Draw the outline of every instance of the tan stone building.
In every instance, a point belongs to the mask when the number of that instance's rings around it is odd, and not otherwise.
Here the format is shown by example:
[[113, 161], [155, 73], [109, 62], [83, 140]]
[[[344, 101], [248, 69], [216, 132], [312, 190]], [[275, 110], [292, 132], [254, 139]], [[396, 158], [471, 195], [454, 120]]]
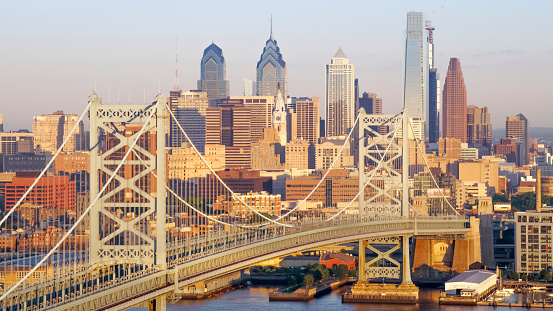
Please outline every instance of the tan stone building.
[[488, 187], [488, 195], [491, 196], [497, 192], [498, 188], [498, 172], [499, 174], [498, 162], [487, 160], [480, 160], [476, 161], [464, 161], [459, 163], [458, 175], [458, 179], [464, 181], [471, 181], [481, 183], [486, 183]]
[[[239, 194], [238, 197], [256, 211], [260, 213], [267, 213], [265, 214], [280, 216], [282, 205], [280, 195], [274, 195], [264, 191], [258, 193], [254, 192], [250, 192], [246, 194]], [[238, 199], [232, 198], [228, 198], [223, 201], [214, 204], [214, 210], [223, 210], [231, 216], [243, 218], [250, 217], [254, 214], [250, 209], [241, 203]]]
[[293, 168], [298, 169], [309, 169], [309, 151], [310, 143], [305, 140], [298, 139], [290, 142], [285, 146], [285, 169], [291, 169]]
[[303, 139], [315, 144], [318, 142], [320, 135], [320, 101], [318, 97], [313, 97], [311, 100], [300, 101], [296, 101], [297, 128], [297, 138]]
[[462, 151], [461, 140], [454, 138], [441, 138], [438, 140], [439, 152], [438, 150], [438, 155], [443, 156], [447, 156], [451, 159], [459, 160], [460, 159], [462, 155]]
[[[348, 169], [333, 170], [327, 176], [327, 182], [323, 182], [317, 189], [310, 198], [309, 201], [321, 201], [325, 207], [339, 206], [344, 202], [349, 202], [357, 195], [359, 187], [359, 180], [357, 176], [352, 176]], [[286, 200], [289, 201], [303, 200], [314, 188], [322, 177], [327, 172], [324, 170], [321, 172], [315, 172], [308, 176], [296, 177], [286, 180]]]
[[328, 169], [331, 165], [334, 160], [338, 155], [338, 154], [345, 143], [345, 146], [337, 161], [333, 168], [340, 168], [353, 167], [354, 163], [353, 157], [350, 153], [350, 142], [346, 140], [346, 136], [335, 136], [333, 137], [329, 137], [322, 139], [321, 143], [315, 145], [315, 169]]
[[256, 143], [252, 143], [252, 169], [257, 170], [279, 170], [284, 169], [285, 165], [281, 161], [281, 154], [275, 151], [283, 148], [279, 143], [279, 136], [277, 130], [273, 128], [265, 128], [264, 131], [263, 139]]
[[[72, 129], [78, 121], [78, 116], [74, 115], [66, 114], [62, 111], [57, 111], [52, 114], [48, 114], [40, 116], [34, 116], [33, 121], [32, 129], [34, 136], [34, 147], [36, 149], [38, 145], [42, 151], [47, 151], [53, 153], [59, 148]], [[64, 147], [62, 151], [67, 152], [73, 152], [85, 149], [86, 143], [86, 139], [84, 136], [84, 125], [82, 120]]]
[[[203, 162], [199, 156], [191, 146], [190, 144], [183, 144], [183, 146], [179, 148], [171, 148], [167, 160], [167, 179], [178, 179], [185, 180], [196, 177], [204, 177], [212, 172], [209, 169]], [[221, 145], [206, 145], [204, 158], [215, 171], [221, 170], [225, 170], [225, 146]]]

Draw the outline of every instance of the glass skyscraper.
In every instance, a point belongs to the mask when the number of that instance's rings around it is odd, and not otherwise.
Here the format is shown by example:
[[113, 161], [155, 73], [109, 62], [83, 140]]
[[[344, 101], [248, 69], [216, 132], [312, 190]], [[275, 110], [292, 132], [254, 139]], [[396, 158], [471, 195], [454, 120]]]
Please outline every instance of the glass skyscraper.
[[272, 20], [271, 23], [271, 30], [270, 37], [267, 41], [262, 54], [256, 68], [257, 74], [257, 96], [276, 96], [279, 82], [283, 97], [287, 98], [287, 80], [286, 65], [276, 41], [274, 38], [272, 30]]
[[431, 24], [430, 20], [426, 20], [426, 30], [428, 30], [428, 35], [427, 39], [428, 45], [428, 69], [429, 67], [428, 76], [428, 113], [427, 124], [428, 128], [427, 133], [429, 139], [429, 143], [437, 143], [440, 137], [440, 80], [438, 72], [434, 65], [435, 60], [434, 53], [433, 32], [435, 29]]
[[420, 123], [414, 127], [422, 129], [417, 135], [418, 138], [424, 141], [424, 133], [426, 114], [428, 75], [427, 60], [423, 35], [423, 12], [407, 12], [407, 22], [405, 52], [405, 62], [403, 79], [403, 85], [404, 107], [406, 107], [408, 116], [413, 119], [413, 123]]
[[198, 80], [198, 90], [200, 90], [208, 93], [209, 104], [212, 108], [220, 105], [221, 99], [229, 97], [229, 82], [226, 78], [226, 63], [222, 51], [223, 50], [213, 43], [205, 49], [201, 61], [201, 80]]

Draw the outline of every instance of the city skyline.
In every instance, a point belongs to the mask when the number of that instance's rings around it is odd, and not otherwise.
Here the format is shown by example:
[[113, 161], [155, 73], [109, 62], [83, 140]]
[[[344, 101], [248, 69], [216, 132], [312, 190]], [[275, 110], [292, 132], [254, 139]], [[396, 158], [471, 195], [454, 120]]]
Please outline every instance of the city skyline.
[[[375, 92], [383, 99], [384, 113], [395, 113], [401, 109], [402, 44], [405, 31], [405, 14], [409, 11], [422, 11], [436, 27], [436, 65], [443, 73], [451, 56], [462, 59], [468, 96], [467, 105], [488, 106], [494, 128], [503, 128], [506, 116], [523, 112], [533, 126], [547, 126], [549, 117], [540, 110], [548, 107], [547, 84], [551, 63], [546, 61], [553, 53], [552, 44], [542, 39], [551, 25], [544, 12], [549, 3], [524, 6], [500, 2], [481, 4], [473, 9], [471, 5], [430, 2], [415, 7], [407, 3], [393, 5], [350, 2], [358, 9], [340, 26], [326, 25], [315, 18], [316, 14], [330, 14], [330, 2], [323, 2], [317, 7], [304, 2], [294, 6], [295, 10], [286, 10], [287, 5], [267, 11], [247, 6], [247, 2], [232, 5], [249, 7], [237, 16], [224, 14], [231, 4], [222, 3], [214, 13], [213, 25], [200, 29], [194, 26], [207, 16], [197, 4], [163, 3], [154, 7], [140, 2], [134, 3], [130, 12], [126, 3], [109, 4], [100, 2], [97, 7], [86, 7], [62, 1], [63, 10], [38, 2], [30, 7], [14, 3], [4, 4], [5, 22], [14, 24], [24, 16], [36, 22], [18, 26], [17, 31], [4, 32], [6, 47], [0, 91], [4, 96], [1, 112], [4, 116], [5, 130], [31, 129], [32, 116], [60, 110], [78, 114], [84, 107], [86, 98], [95, 87], [105, 101], [117, 102], [128, 103], [129, 89], [132, 102], [150, 101], [160, 87], [167, 95], [174, 82], [174, 51], [175, 37], [179, 38], [179, 80], [183, 90], [195, 89], [195, 82], [200, 78], [198, 64], [203, 50], [212, 40], [224, 50], [231, 95], [242, 95], [242, 78], [255, 79], [255, 66], [269, 30], [271, 12], [274, 20], [273, 29], [287, 63], [289, 96], [316, 96], [324, 99], [324, 65], [339, 45], [347, 51], [352, 63], [356, 63], [356, 76], [359, 80], [361, 92]], [[196, 12], [187, 19], [164, 19], [164, 23], [158, 23], [152, 16], [162, 12], [171, 16], [180, 12]], [[520, 111], [520, 100], [510, 92], [512, 88], [525, 95], [527, 111]], [[523, 27], [491, 15], [491, 9], [499, 16], [525, 20]], [[362, 23], [360, 18], [369, 11], [376, 13]], [[466, 24], [466, 20], [481, 20], [487, 27], [472, 23]], [[128, 20], [124, 25], [116, 19], [121, 15]], [[21, 104], [32, 108], [20, 111]], [[313, 14], [304, 14], [309, 7]], [[249, 32], [242, 32], [246, 24]]]

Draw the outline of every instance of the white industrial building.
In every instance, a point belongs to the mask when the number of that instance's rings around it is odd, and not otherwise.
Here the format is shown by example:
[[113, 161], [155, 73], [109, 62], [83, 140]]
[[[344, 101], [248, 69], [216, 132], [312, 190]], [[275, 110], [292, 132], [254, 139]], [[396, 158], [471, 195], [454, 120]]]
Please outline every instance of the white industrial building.
[[494, 273], [485, 271], [477, 270], [470, 270], [462, 273], [453, 278], [445, 283], [445, 288], [446, 294], [451, 295], [461, 295], [461, 292], [472, 292], [472, 295], [477, 295], [479, 296], [483, 293], [489, 290], [495, 286], [497, 281], [497, 275]]

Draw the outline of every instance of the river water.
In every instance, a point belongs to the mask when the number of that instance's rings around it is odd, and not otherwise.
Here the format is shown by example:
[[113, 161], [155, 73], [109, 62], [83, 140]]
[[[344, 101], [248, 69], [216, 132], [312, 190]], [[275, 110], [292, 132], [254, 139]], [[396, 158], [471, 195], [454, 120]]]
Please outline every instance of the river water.
[[[523, 308], [517, 308], [511, 309], [507, 307], [498, 307], [496, 308], [484, 306], [447, 306], [438, 304], [438, 298], [440, 294], [440, 290], [436, 289], [427, 289], [421, 288], [419, 294], [420, 302], [416, 305], [396, 305], [374, 304], [363, 304], [341, 303], [341, 294], [348, 289], [347, 285], [328, 294], [317, 298], [307, 302], [269, 302], [268, 293], [279, 289], [283, 287], [264, 285], [253, 285], [251, 286], [237, 289], [221, 295], [204, 300], [181, 300], [174, 304], [167, 305], [167, 310], [175, 311], [180, 310], [187, 310], [202, 311], [207, 310], [266, 311], [297, 311], [312, 310], [345, 311], [356, 310], [389, 311], [395, 310], [404, 311], [408, 311], [423, 310], [427, 311], [442, 310], [448, 311], [461, 310], [494, 310], [498, 311], [517, 310], [523, 310]], [[523, 294], [516, 294], [511, 296], [512, 302], [519, 301], [526, 301], [527, 296]], [[535, 293], [534, 299], [552, 299], [544, 293]], [[505, 302], [510, 302], [508, 297]], [[532, 298], [531, 292], [528, 297]]]

